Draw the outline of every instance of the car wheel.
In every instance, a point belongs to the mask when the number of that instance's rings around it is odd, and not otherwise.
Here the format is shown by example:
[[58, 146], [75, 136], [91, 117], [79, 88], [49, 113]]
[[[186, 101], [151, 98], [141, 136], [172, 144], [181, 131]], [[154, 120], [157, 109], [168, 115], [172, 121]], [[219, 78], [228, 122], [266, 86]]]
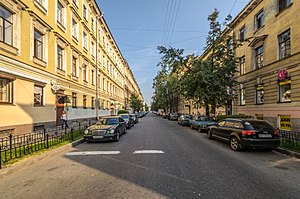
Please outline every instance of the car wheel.
[[208, 130], [207, 134], [208, 138], [209, 139], [213, 139], [213, 135], [211, 130]]
[[115, 138], [116, 143], [117, 142], [120, 140], [120, 133], [118, 131]]
[[240, 144], [238, 139], [236, 138], [238, 137], [232, 136], [230, 139], [230, 145], [231, 149], [235, 151], [239, 151], [240, 149]]

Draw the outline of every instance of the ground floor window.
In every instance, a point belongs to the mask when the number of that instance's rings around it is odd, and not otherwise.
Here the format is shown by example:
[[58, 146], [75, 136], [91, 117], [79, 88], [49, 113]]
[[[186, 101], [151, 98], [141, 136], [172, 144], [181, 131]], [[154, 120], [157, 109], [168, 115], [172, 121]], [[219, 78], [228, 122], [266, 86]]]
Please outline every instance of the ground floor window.
[[85, 95], [83, 95], [83, 108], [86, 109], [87, 107], [87, 96]]
[[11, 79], [4, 78], [0, 77], [0, 103], [12, 103], [13, 101], [13, 83]]
[[73, 108], [77, 108], [77, 93], [74, 93], [73, 91], [72, 96], [72, 106]]
[[256, 88], [256, 104], [263, 104], [264, 102], [264, 87], [262, 85], [258, 85]]
[[246, 103], [245, 94], [245, 90], [246, 89], [242, 88], [240, 90], [240, 105], [245, 105]]
[[42, 86], [34, 85], [34, 106], [43, 106], [43, 88]]
[[291, 80], [287, 80], [285, 81], [279, 82], [279, 102], [290, 102], [291, 100]]

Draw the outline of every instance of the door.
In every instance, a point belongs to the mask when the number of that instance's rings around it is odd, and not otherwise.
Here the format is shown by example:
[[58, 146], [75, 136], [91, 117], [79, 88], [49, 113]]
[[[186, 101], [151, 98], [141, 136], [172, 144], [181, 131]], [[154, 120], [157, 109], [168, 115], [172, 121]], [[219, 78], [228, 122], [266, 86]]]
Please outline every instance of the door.
[[57, 126], [61, 125], [60, 119], [62, 114], [64, 110], [65, 97], [60, 95], [57, 95], [56, 98], [56, 124]]

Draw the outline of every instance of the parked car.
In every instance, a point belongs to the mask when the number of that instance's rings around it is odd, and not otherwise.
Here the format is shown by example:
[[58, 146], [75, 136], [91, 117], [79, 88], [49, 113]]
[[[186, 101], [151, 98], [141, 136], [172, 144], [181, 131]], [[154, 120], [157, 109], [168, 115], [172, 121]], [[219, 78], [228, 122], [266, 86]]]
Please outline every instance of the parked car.
[[138, 116], [135, 114], [129, 114], [133, 117], [134, 123], [134, 124], [138, 123], [139, 119], [138, 121]]
[[169, 116], [168, 120], [169, 119], [170, 120], [174, 120], [175, 121], [176, 120], [177, 121], [179, 116], [178, 115], [177, 113], [170, 113]]
[[215, 124], [216, 122], [211, 119], [210, 117], [206, 116], [194, 116], [190, 121], [190, 126], [192, 129], [196, 129], [200, 132], [203, 131], [207, 131], [208, 127]]
[[97, 123], [87, 128], [84, 133], [84, 140], [88, 142], [91, 141], [106, 141], [110, 140], [119, 141], [121, 135], [126, 134], [126, 128], [124, 119], [120, 117], [116, 116], [110, 116], [106, 117], [103, 117], [99, 119]]
[[214, 126], [210, 126], [207, 134], [209, 139], [216, 138], [225, 141], [229, 143], [232, 150], [237, 151], [244, 148], [266, 148], [273, 149], [279, 146], [280, 142], [279, 131], [274, 129], [270, 124], [263, 120], [245, 119], [233, 119], [229, 118], [223, 120], [219, 122]]
[[134, 121], [133, 117], [129, 114], [120, 114], [119, 116], [123, 118], [125, 121], [126, 128], [129, 129], [133, 126], [134, 126]]
[[189, 126], [190, 125], [190, 121], [191, 117], [188, 115], [181, 115], [178, 119], [178, 124], [184, 126]]
[[163, 119], [167, 119], [168, 118], [168, 114], [166, 113], [162, 113], [162, 117]]

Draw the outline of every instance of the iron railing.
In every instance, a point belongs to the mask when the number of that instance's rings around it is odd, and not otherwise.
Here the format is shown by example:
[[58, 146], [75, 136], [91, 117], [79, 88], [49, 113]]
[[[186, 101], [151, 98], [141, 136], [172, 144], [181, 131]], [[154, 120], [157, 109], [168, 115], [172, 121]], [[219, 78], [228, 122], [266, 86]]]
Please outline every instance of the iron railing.
[[63, 128], [60, 126], [54, 128], [44, 129], [38, 130], [32, 133], [26, 134], [17, 135], [9, 134], [8, 136], [0, 137], [0, 170], [2, 165], [9, 162], [13, 160], [32, 153], [43, 149], [47, 149], [52, 146], [56, 145], [65, 141], [73, 141], [77, 139], [82, 137], [85, 129], [89, 126], [95, 123], [97, 121], [83, 121], [85, 122], [77, 123], [73, 124], [66, 128]]
[[300, 132], [288, 131], [286, 131], [280, 130], [279, 133], [281, 141], [281, 146], [297, 150], [298, 151], [300, 151]]

